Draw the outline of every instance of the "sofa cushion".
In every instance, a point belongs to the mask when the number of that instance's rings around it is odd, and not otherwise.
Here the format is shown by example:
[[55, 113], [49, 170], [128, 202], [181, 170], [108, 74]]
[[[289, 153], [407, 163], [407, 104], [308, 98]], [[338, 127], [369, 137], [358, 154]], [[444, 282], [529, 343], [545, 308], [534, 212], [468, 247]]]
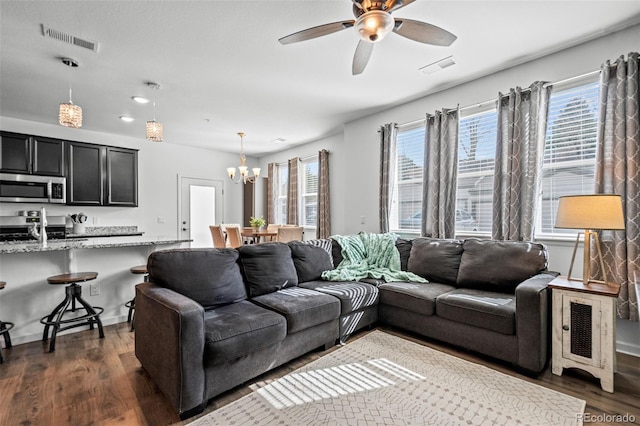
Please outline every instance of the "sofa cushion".
[[515, 335], [515, 316], [516, 310], [515, 295], [471, 289], [458, 289], [436, 297], [436, 314], [440, 317], [453, 321], [491, 330], [504, 334]]
[[513, 293], [517, 285], [523, 281], [545, 270], [547, 266], [547, 252], [544, 245], [530, 242], [502, 241], [467, 239], [463, 244], [464, 249], [457, 280], [457, 286], [463, 288], [472, 288], [509, 293]]
[[205, 312], [205, 362], [212, 364], [221, 364], [260, 350], [285, 339], [286, 335], [286, 320], [282, 315], [254, 304], [248, 301], [244, 301]]
[[333, 269], [333, 267], [330, 256], [327, 251], [320, 247], [298, 241], [293, 241], [288, 243], [290, 248], [299, 283], [316, 280], [319, 280], [323, 271]]
[[321, 248], [327, 252], [331, 261], [332, 268], [335, 266], [333, 262], [333, 254], [332, 252], [333, 248], [332, 239], [326, 238], [328, 239], [313, 239], [309, 240], [297, 241], [300, 243], [313, 245]]
[[426, 284], [420, 283], [391, 282], [380, 285], [380, 299], [379, 303], [393, 306], [424, 315], [433, 315], [436, 309], [435, 304], [436, 298], [441, 295], [455, 289], [455, 287], [449, 285], [431, 282]]
[[452, 239], [437, 239], [424, 237], [414, 239], [412, 243], [411, 254], [408, 261], [408, 270], [431, 281], [441, 283], [455, 285], [460, 266], [461, 258], [463, 251], [463, 244], [461, 241]]
[[242, 272], [248, 289], [249, 297], [253, 297], [277, 291], [284, 288], [298, 285], [298, 279], [296, 271], [289, 246], [284, 243], [274, 242], [268, 243], [241, 246], [237, 249], [240, 255]]
[[233, 249], [221, 249], [207, 248], [205, 249], [179, 249], [155, 251], [149, 256], [147, 265], [150, 281], [175, 291], [194, 300], [206, 309], [210, 309], [223, 305], [245, 300], [247, 295], [238, 263], [238, 252]]
[[378, 297], [379, 293], [378, 288], [372, 285], [360, 282], [338, 282], [316, 281], [313, 281], [300, 284], [301, 287], [312, 289], [322, 293], [336, 297], [340, 300], [341, 306], [341, 315], [343, 315], [374, 305], [378, 302]]
[[256, 297], [252, 299], [254, 303], [283, 315], [286, 319], [287, 325], [287, 332], [292, 333], [306, 329], [338, 318], [340, 314], [340, 303], [337, 298], [309, 289], [295, 287], [297, 288], [289, 288]]

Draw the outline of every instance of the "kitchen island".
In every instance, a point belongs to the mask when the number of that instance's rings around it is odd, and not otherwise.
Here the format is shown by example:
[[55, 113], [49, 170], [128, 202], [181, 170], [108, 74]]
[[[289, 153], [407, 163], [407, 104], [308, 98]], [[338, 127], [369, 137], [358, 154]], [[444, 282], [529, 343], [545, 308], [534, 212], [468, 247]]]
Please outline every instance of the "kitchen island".
[[[100, 318], [105, 325], [126, 321], [127, 313], [124, 303], [135, 295], [135, 285], [143, 280], [143, 276], [131, 274], [129, 268], [146, 263], [149, 254], [157, 250], [186, 247], [190, 241], [168, 236], [156, 236], [137, 235], [55, 240], [49, 240], [45, 246], [37, 242], [16, 242], [0, 243], [0, 280], [8, 282], [0, 297], [0, 313], [4, 320], [13, 322], [15, 326], [11, 333], [13, 343], [18, 344], [42, 339], [43, 326], [39, 319], [50, 313], [64, 297], [64, 286], [48, 285], [46, 277], [70, 272], [93, 271], [98, 272], [98, 278], [90, 283], [82, 285], [83, 298], [93, 305], [105, 308]], [[86, 328], [81, 327], [61, 333], [79, 332]]]

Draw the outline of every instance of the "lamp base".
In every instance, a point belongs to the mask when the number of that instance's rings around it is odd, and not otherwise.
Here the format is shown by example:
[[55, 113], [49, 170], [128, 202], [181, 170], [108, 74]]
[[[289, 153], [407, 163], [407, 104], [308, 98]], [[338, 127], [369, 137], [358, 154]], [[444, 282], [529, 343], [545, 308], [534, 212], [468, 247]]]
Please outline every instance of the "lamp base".
[[[576, 278], [571, 276], [574, 264], [581, 233], [577, 234], [567, 279], [573, 281], [581, 281], [586, 287], [591, 283], [604, 284], [608, 285], [604, 263], [600, 246], [600, 242], [598, 233], [590, 230], [585, 230], [584, 235], [583, 278]], [[592, 277], [591, 260], [591, 239], [593, 236], [597, 250], [597, 261], [599, 262], [603, 280], [597, 280]]]

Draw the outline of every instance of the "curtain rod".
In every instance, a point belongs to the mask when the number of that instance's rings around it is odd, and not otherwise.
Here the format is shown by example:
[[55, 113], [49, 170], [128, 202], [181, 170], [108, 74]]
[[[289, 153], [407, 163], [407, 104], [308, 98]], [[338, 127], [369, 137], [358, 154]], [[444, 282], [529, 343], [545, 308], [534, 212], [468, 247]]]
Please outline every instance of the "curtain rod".
[[[574, 80], [590, 77], [590, 76], [601, 73], [599, 69], [594, 71], [588, 72], [581, 75], [576, 76], [554, 82], [544, 84], [543, 87], [547, 87], [551, 85], [558, 85], [567, 83]], [[475, 108], [480, 108], [485, 106], [490, 103], [495, 103], [497, 99], [491, 99], [493, 100], [488, 100], [467, 106], [459, 108], [460, 112]], [[423, 122], [424, 122], [425, 118], [415, 120], [408, 122], [397, 125], [399, 126], [409, 126]], [[610, 64], [613, 66], [614, 64]]]

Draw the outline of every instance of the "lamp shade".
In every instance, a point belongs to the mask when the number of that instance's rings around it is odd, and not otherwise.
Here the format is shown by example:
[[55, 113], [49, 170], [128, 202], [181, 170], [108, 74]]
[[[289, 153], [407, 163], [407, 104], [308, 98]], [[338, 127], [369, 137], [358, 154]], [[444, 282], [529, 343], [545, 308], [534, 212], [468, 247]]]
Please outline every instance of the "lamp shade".
[[593, 230], [621, 230], [625, 229], [624, 217], [622, 207], [621, 196], [612, 194], [593, 194], [591, 195], [579, 195], [559, 197], [559, 201], [555, 226], [557, 228]]

